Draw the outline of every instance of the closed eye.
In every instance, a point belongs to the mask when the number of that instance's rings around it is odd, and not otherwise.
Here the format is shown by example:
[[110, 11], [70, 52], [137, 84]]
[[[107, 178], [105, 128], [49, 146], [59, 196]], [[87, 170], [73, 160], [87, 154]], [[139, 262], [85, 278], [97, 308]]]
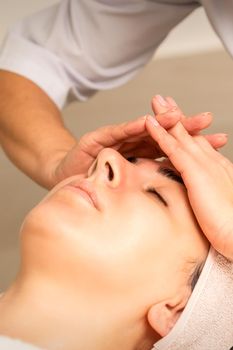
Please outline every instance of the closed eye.
[[156, 191], [155, 188], [151, 187], [150, 186], [147, 190], [147, 192], [154, 194], [157, 198], [157, 199], [161, 200], [159, 201], [163, 203], [163, 206], [164, 204], [167, 208], [168, 205], [164, 198], [161, 196], [161, 194]]
[[[158, 191], [153, 187], [148, 187], [146, 191], [153, 194], [153, 195], [157, 197], [156, 198], [160, 200], [160, 202], [162, 202], [167, 208], [168, 204]], [[132, 163], [136, 163], [138, 159], [136, 158], [138, 157], [134, 157], [133, 156], [125, 158], [130, 162]]]

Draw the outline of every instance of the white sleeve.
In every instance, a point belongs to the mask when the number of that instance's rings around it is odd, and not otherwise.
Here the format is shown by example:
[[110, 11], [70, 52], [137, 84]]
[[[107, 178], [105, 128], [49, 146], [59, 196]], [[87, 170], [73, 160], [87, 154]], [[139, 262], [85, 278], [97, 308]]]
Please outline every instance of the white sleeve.
[[83, 101], [99, 90], [110, 89], [123, 84], [131, 78], [151, 59], [155, 50], [172, 28], [199, 5], [192, 1], [185, 1], [183, 5], [180, 0], [167, 3], [159, 1], [143, 0], [64, 0], [15, 24], [6, 37], [0, 53], [0, 68], [17, 73], [26, 77], [34, 82], [44, 90], [56, 104], [60, 108], [75, 99]]
[[233, 58], [233, 5], [233, 1], [225, 0], [218, 1], [212, 0], [202, 0], [202, 5], [204, 8], [207, 16], [214, 30], [222, 42], [224, 46]]

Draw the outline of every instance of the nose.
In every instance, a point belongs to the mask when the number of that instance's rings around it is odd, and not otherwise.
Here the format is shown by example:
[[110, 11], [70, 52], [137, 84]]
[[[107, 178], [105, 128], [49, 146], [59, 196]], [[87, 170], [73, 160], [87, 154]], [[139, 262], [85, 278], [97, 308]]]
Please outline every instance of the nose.
[[109, 186], [113, 188], [119, 187], [123, 179], [126, 180], [126, 166], [127, 162], [125, 158], [118, 152], [111, 148], [104, 148], [98, 155], [96, 161], [93, 163], [88, 172], [88, 178], [93, 181], [99, 184], [104, 183]]

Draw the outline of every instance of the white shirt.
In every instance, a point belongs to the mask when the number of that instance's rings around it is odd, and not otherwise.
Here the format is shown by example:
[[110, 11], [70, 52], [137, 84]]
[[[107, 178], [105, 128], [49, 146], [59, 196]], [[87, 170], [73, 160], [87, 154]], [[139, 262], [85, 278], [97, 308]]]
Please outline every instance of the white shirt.
[[233, 55], [233, 0], [205, 0], [201, 1], [185, 0], [63, 0], [58, 3], [16, 23], [10, 30], [4, 41], [0, 54], [0, 68], [20, 74], [31, 80], [43, 89], [60, 109], [75, 99], [83, 101], [87, 99], [98, 90], [110, 89], [125, 83], [135, 75], [152, 57], [156, 49], [172, 29], [177, 24], [200, 5], [204, 6], [208, 18], [228, 51]]

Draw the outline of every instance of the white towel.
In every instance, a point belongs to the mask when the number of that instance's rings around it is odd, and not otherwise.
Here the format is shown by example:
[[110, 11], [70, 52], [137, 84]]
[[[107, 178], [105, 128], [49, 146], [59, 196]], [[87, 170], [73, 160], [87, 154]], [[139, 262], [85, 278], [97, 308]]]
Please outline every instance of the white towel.
[[228, 350], [233, 349], [233, 263], [229, 261], [211, 247], [201, 274], [192, 294], [182, 314], [169, 334], [154, 344], [153, 350]]
[[20, 340], [11, 338], [4, 336], [0, 336], [0, 350], [43, 350], [31, 344], [26, 343]]

